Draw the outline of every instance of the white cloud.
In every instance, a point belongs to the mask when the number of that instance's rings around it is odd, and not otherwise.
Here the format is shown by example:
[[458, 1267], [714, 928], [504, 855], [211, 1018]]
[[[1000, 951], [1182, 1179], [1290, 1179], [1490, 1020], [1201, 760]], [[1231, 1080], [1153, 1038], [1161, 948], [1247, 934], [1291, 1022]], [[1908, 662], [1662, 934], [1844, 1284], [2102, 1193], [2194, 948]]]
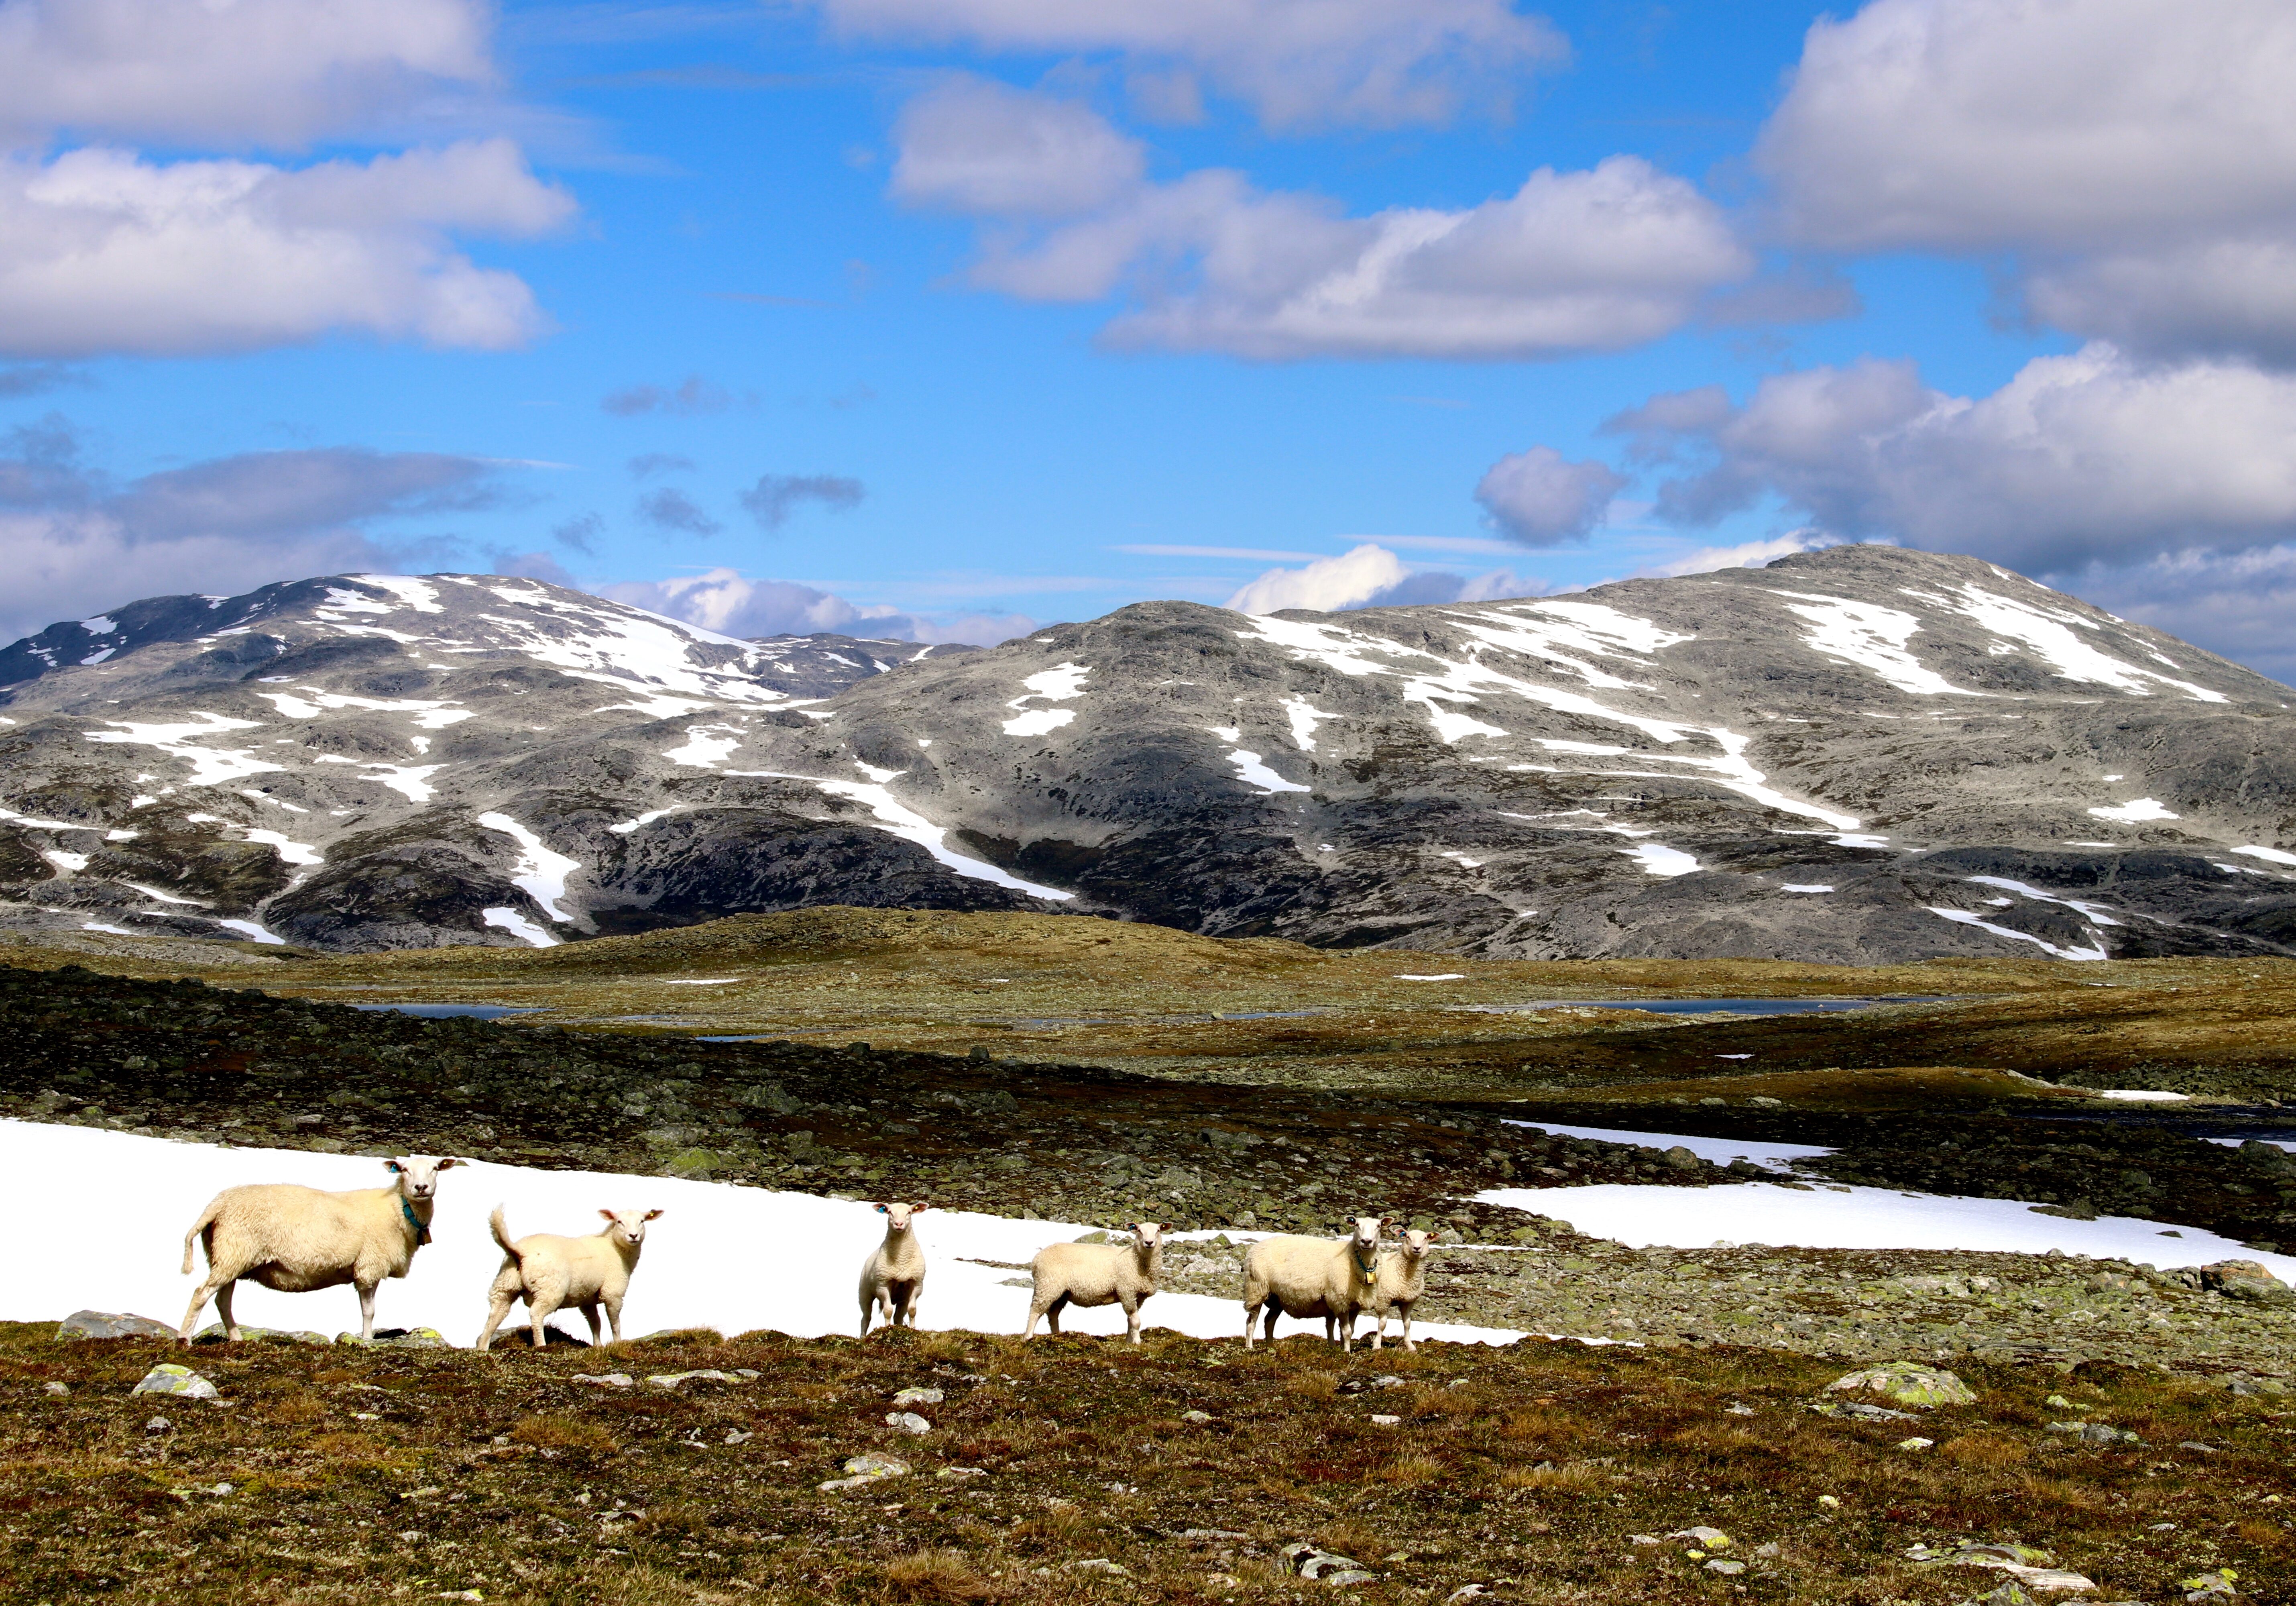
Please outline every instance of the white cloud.
[[1925, 549], [1975, 552], [2029, 572], [2060, 573], [2092, 564], [2123, 564], [2183, 549], [2240, 550], [2296, 538], [2296, 380], [2231, 361], [2143, 364], [2103, 343], [2071, 355], [2035, 359], [1993, 395], [1969, 399], [1926, 388], [1912, 364], [1874, 361], [1772, 376], [1740, 408], [1715, 388], [1660, 397], [1606, 426], [1637, 437], [1636, 452], [1648, 461], [1702, 455], [1704, 465], [1662, 485], [1658, 511], [1684, 523], [1709, 522], [1774, 493], [1838, 537], [1895, 539]]
[[546, 325], [527, 286], [512, 274], [477, 267], [448, 243], [454, 234], [534, 235], [563, 225], [576, 210], [570, 196], [535, 177], [512, 144], [495, 139], [293, 169], [242, 161], [150, 162], [127, 152], [87, 147], [45, 161], [0, 158], [0, 351], [20, 356], [184, 355], [251, 350], [348, 329], [445, 346], [502, 349], [525, 343]]
[[894, 132], [898, 152], [892, 174], [892, 194], [904, 202], [972, 214], [1067, 217], [1095, 210], [1133, 192], [1145, 176], [1145, 149], [1083, 106], [963, 76], [907, 103]]
[[898, 173], [917, 173], [905, 193], [965, 207], [986, 220], [980, 257], [967, 275], [973, 285], [1029, 300], [1091, 301], [1128, 291], [1134, 302], [1106, 331], [1114, 344], [1216, 350], [1264, 360], [1324, 357], [1521, 359], [1620, 349], [1657, 339], [1691, 320], [1710, 292], [1751, 276], [1755, 265], [1716, 206], [1689, 184], [1631, 156], [1612, 156], [1587, 172], [1534, 171], [1516, 194], [1460, 210], [1402, 208], [1354, 218], [1312, 194], [1259, 191], [1239, 173], [1207, 169], [1168, 183], [1145, 182], [1128, 162], [1128, 143], [1087, 110], [1038, 95], [970, 90], [903, 124]]
[[839, 596], [796, 582], [748, 578], [731, 567], [653, 581], [611, 582], [587, 586], [593, 593], [740, 638], [832, 632], [869, 638], [989, 645], [1033, 631], [1037, 622], [1022, 615], [972, 614], [937, 617], [905, 613], [888, 606], [856, 605]]
[[2079, 592], [2085, 599], [2246, 665], [2285, 683], [2296, 683], [2296, 638], [2292, 638], [2287, 622], [2296, 615], [2296, 544], [2284, 544], [2234, 554], [2180, 552], [2140, 564], [2087, 571], [2079, 578]]
[[414, 109], [441, 94], [489, 84], [490, 7], [468, 0], [0, 0], [0, 139], [32, 140], [58, 128], [83, 136], [152, 138], [191, 144], [295, 146]]
[[1762, 568], [1777, 558], [1841, 544], [1838, 540], [1813, 531], [1806, 530], [1728, 546], [1701, 548], [1677, 556], [1648, 564], [1636, 571], [1636, 577], [1673, 578], [1734, 568]]
[[1847, 20], [1822, 19], [1810, 29], [1792, 88], [1759, 137], [1755, 162], [1775, 184], [1781, 224], [1792, 239], [1839, 249], [2018, 252], [2030, 309], [2041, 319], [2153, 353], [2246, 353], [2296, 361], [2296, 300], [2286, 289], [2296, 242], [2296, 12], [2283, 0], [1874, 0]]
[[1570, 462], [1551, 448], [1538, 446], [1501, 459], [1486, 473], [1474, 493], [1496, 524], [1514, 539], [1530, 546], [1547, 546], [1585, 536], [1601, 521], [1616, 492], [1628, 482], [1603, 463], [1589, 460]]
[[1186, 118], [1198, 104], [1197, 78], [1253, 106], [1265, 122], [1284, 128], [1345, 123], [1385, 127], [1444, 121], [1469, 103], [1481, 102], [1505, 112], [1513, 91], [1531, 70], [1567, 60], [1569, 45], [1553, 26], [1503, 0], [816, 0], [823, 13], [840, 32], [889, 38], [969, 44], [988, 51], [1033, 54], [1114, 54], [1132, 66], [1136, 86], [1174, 116]]
[[1368, 542], [1335, 556], [1319, 559], [1298, 568], [1268, 570], [1233, 595], [1225, 605], [1240, 612], [1262, 615], [1292, 608], [1331, 613], [1365, 607], [1470, 601], [1539, 594], [1546, 588], [1505, 570], [1472, 578], [1438, 572], [1407, 570], [1392, 551]]

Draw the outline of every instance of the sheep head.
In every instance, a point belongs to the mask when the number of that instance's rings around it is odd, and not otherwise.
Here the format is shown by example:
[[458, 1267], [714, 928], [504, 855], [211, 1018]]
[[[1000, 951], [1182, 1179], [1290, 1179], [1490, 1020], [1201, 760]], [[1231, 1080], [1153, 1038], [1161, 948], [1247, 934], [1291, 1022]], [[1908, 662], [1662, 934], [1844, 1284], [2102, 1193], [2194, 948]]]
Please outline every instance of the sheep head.
[[1398, 1251], [1406, 1261], [1415, 1261], [1424, 1256], [1431, 1247], [1432, 1234], [1425, 1230], [1411, 1229], [1405, 1231]]
[[1360, 1255], [1375, 1251], [1379, 1245], [1382, 1234], [1386, 1223], [1384, 1218], [1365, 1217], [1354, 1219], [1352, 1242]]
[[1150, 1254], [1160, 1248], [1165, 1228], [1164, 1224], [1153, 1222], [1141, 1222], [1135, 1224], [1131, 1230], [1136, 1251], [1143, 1254]]
[[386, 1170], [395, 1177], [398, 1191], [406, 1198], [416, 1201], [430, 1200], [435, 1194], [438, 1172], [466, 1163], [450, 1157], [433, 1159], [411, 1157], [384, 1161]]
[[889, 1230], [896, 1233], [908, 1231], [914, 1215], [929, 1208], [927, 1205], [890, 1202], [873, 1205], [875, 1211], [889, 1216]]
[[634, 1248], [642, 1245], [645, 1231], [645, 1223], [660, 1216], [663, 1212], [658, 1208], [641, 1212], [635, 1210], [616, 1211], [601, 1207], [598, 1214], [609, 1223], [604, 1232]]

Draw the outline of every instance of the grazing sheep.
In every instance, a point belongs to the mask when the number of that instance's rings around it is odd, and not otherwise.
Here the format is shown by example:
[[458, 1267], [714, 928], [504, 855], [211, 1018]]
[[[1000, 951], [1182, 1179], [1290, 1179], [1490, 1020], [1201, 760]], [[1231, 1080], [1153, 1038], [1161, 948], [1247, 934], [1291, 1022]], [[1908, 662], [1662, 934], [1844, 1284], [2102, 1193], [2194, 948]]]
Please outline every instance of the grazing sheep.
[[594, 1347], [602, 1338], [598, 1310], [603, 1305], [615, 1343], [620, 1341], [619, 1312], [643, 1246], [646, 1223], [663, 1214], [659, 1208], [643, 1212], [599, 1209], [608, 1225], [596, 1234], [578, 1238], [537, 1233], [512, 1241], [508, 1236], [504, 1206], [498, 1205], [488, 1219], [493, 1238], [504, 1252], [504, 1259], [490, 1288], [488, 1317], [474, 1347], [486, 1352], [514, 1299], [523, 1298], [528, 1307], [533, 1347], [544, 1347], [545, 1319], [562, 1308], [578, 1308], [587, 1321]]
[[1343, 1347], [1352, 1352], [1352, 1324], [1357, 1314], [1370, 1306], [1380, 1275], [1379, 1245], [1383, 1218], [1357, 1218], [1351, 1236], [1336, 1240], [1283, 1234], [1259, 1240], [1248, 1251], [1244, 1264], [1244, 1333], [1248, 1349], [1253, 1347], [1253, 1319], [1265, 1309], [1264, 1336], [1272, 1342], [1278, 1312], [1296, 1318], [1323, 1316], [1327, 1340], [1334, 1337], [1334, 1327], [1344, 1323]]
[[925, 1280], [927, 1267], [923, 1251], [912, 1230], [913, 1217], [930, 1207], [896, 1203], [876, 1203], [873, 1209], [888, 1217], [885, 1237], [865, 1261], [859, 1280], [860, 1336], [865, 1338], [875, 1315], [882, 1308], [890, 1326], [915, 1326], [915, 1312]]
[[385, 1278], [405, 1278], [416, 1248], [429, 1242], [438, 1173], [464, 1162], [412, 1158], [384, 1162], [395, 1181], [383, 1188], [332, 1192], [291, 1184], [246, 1185], [227, 1189], [212, 1198], [185, 1236], [182, 1272], [193, 1272], [194, 1241], [205, 1244], [209, 1272], [193, 1295], [179, 1337], [188, 1346], [201, 1306], [212, 1297], [229, 1339], [241, 1337], [232, 1307], [235, 1282], [243, 1278], [280, 1291], [309, 1291], [352, 1282], [359, 1292], [363, 1340], [373, 1337], [375, 1289]]
[[[1384, 1330], [1390, 1314], [1400, 1315], [1403, 1347], [1408, 1351], [1416, 1351], [1411, 1334], [1412, 1310], [1424, 1290], [1426, 1258], [1431, 1246], [1431, 1233], [1415, 1228], [1406, 1231], [1399, 1246], [1380, 1255], [1376, 1281], [1363, 1313], [1377, 1319], [1372, 1347], [1383, 1349]], [[1349, 1327], [1352, 1330], [1353, 1316], [1349, 1317]]]
[[1110, 1244], [1055, 1243], [1042, 1249], [1032, 1258], [1033, 1294], [1024, 1338], [1032, 1338], [1040, 1316], [1052, 1334], [1059, 1334], [1059, 1312], [1069, 1304], [1086, 1308], [1119, 1303], [1127, 1314], [1129, 1342], [1140, 1343], [1140, 1305], [1156, 1292], [1160, 1276], [1164, 1226], [1152, 1221], [1134, 1224], [1128, 1240]]

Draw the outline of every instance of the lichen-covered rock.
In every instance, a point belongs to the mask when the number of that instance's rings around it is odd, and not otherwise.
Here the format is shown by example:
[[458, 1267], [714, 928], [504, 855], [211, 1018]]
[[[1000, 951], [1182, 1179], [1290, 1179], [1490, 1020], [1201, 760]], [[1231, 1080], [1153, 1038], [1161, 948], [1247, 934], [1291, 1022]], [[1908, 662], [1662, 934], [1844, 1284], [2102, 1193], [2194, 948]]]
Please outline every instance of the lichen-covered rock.
[[2253, 1260], [2228, 1259], [2200, 1267], [2203, 1286], [2226, 1297], [2251, 1303], [2279, 1305], [2296, 1304], [2296, 1289], [2279, 1281], [2265, 1265]]
[[184, 1366], [176, 1363], [162, 1363], [152, 1367], [130, 1392], [136, 1394], [172, 1395], [193, 1399], [214, 1400], [219, 1398], [219, 1392], [212, 1382]]
[[[325, 1346], [336, 1342], [320, 1332], [306, 1330], [280, 1330], [252, 1326], [242, 1326], [239, 1333], [240, 1342], [291, 1342]], [[214, 1322], [198, 1330], [193, 1336], [194, 1344], [225, 1341], [226, 1330], [220, 1322]]]
[[909, 1464], [897, 1458], [873, 1453], [866, 1453], [846, 1459], [841, 1467], [846, 1477], [824, 1482], [819, 1487], [822, 1492], [837, 1493], [865, 1487], [886, 1479], [907, 1476], [911, 1470]]
[[74, 1313], [61, 1322], [54, 1337], [58, 1341], [70, 1340], [128, 1338], [173, 1338], [176, 1330], [159, 1321], [135, 1314], [108, 1313], [85, 1309]]
[[1828, 1385], [1829, 1391], [1866, 1391], [1879, 1394], [1901, 1404], [1924, 1409], [1947, 1404], [1975, 1404], [1977, 1396], [1954, 1372], [1910, 1362], [1894, 1362], [1849, 1373]]

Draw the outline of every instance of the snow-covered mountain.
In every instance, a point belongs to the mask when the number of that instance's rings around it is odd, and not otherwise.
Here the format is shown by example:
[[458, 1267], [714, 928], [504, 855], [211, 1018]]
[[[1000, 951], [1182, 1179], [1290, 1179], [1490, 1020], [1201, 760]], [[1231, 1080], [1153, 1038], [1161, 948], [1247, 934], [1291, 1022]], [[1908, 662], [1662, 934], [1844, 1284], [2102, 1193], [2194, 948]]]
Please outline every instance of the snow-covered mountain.
[[982, 651], [821, 637], [746, 643], [537, 581], [479, 576], [329, 577], [231, 598], [160, 598], [50, 629], [0, 653], [0, 923], [273, 938], [332, 949], [558, 940], [817, 902], [1119, 914], [1216, 933], [1541, 958], [1611, 953], [1889, 960], [1952, 952], [2087, 957], [2296, 950], [2296, 691], [1979, 561], [1857, 546], [1693, 578], [1626, 582], [1562, 598], [1255, 617], [1183, 603], [1145, 604]]

